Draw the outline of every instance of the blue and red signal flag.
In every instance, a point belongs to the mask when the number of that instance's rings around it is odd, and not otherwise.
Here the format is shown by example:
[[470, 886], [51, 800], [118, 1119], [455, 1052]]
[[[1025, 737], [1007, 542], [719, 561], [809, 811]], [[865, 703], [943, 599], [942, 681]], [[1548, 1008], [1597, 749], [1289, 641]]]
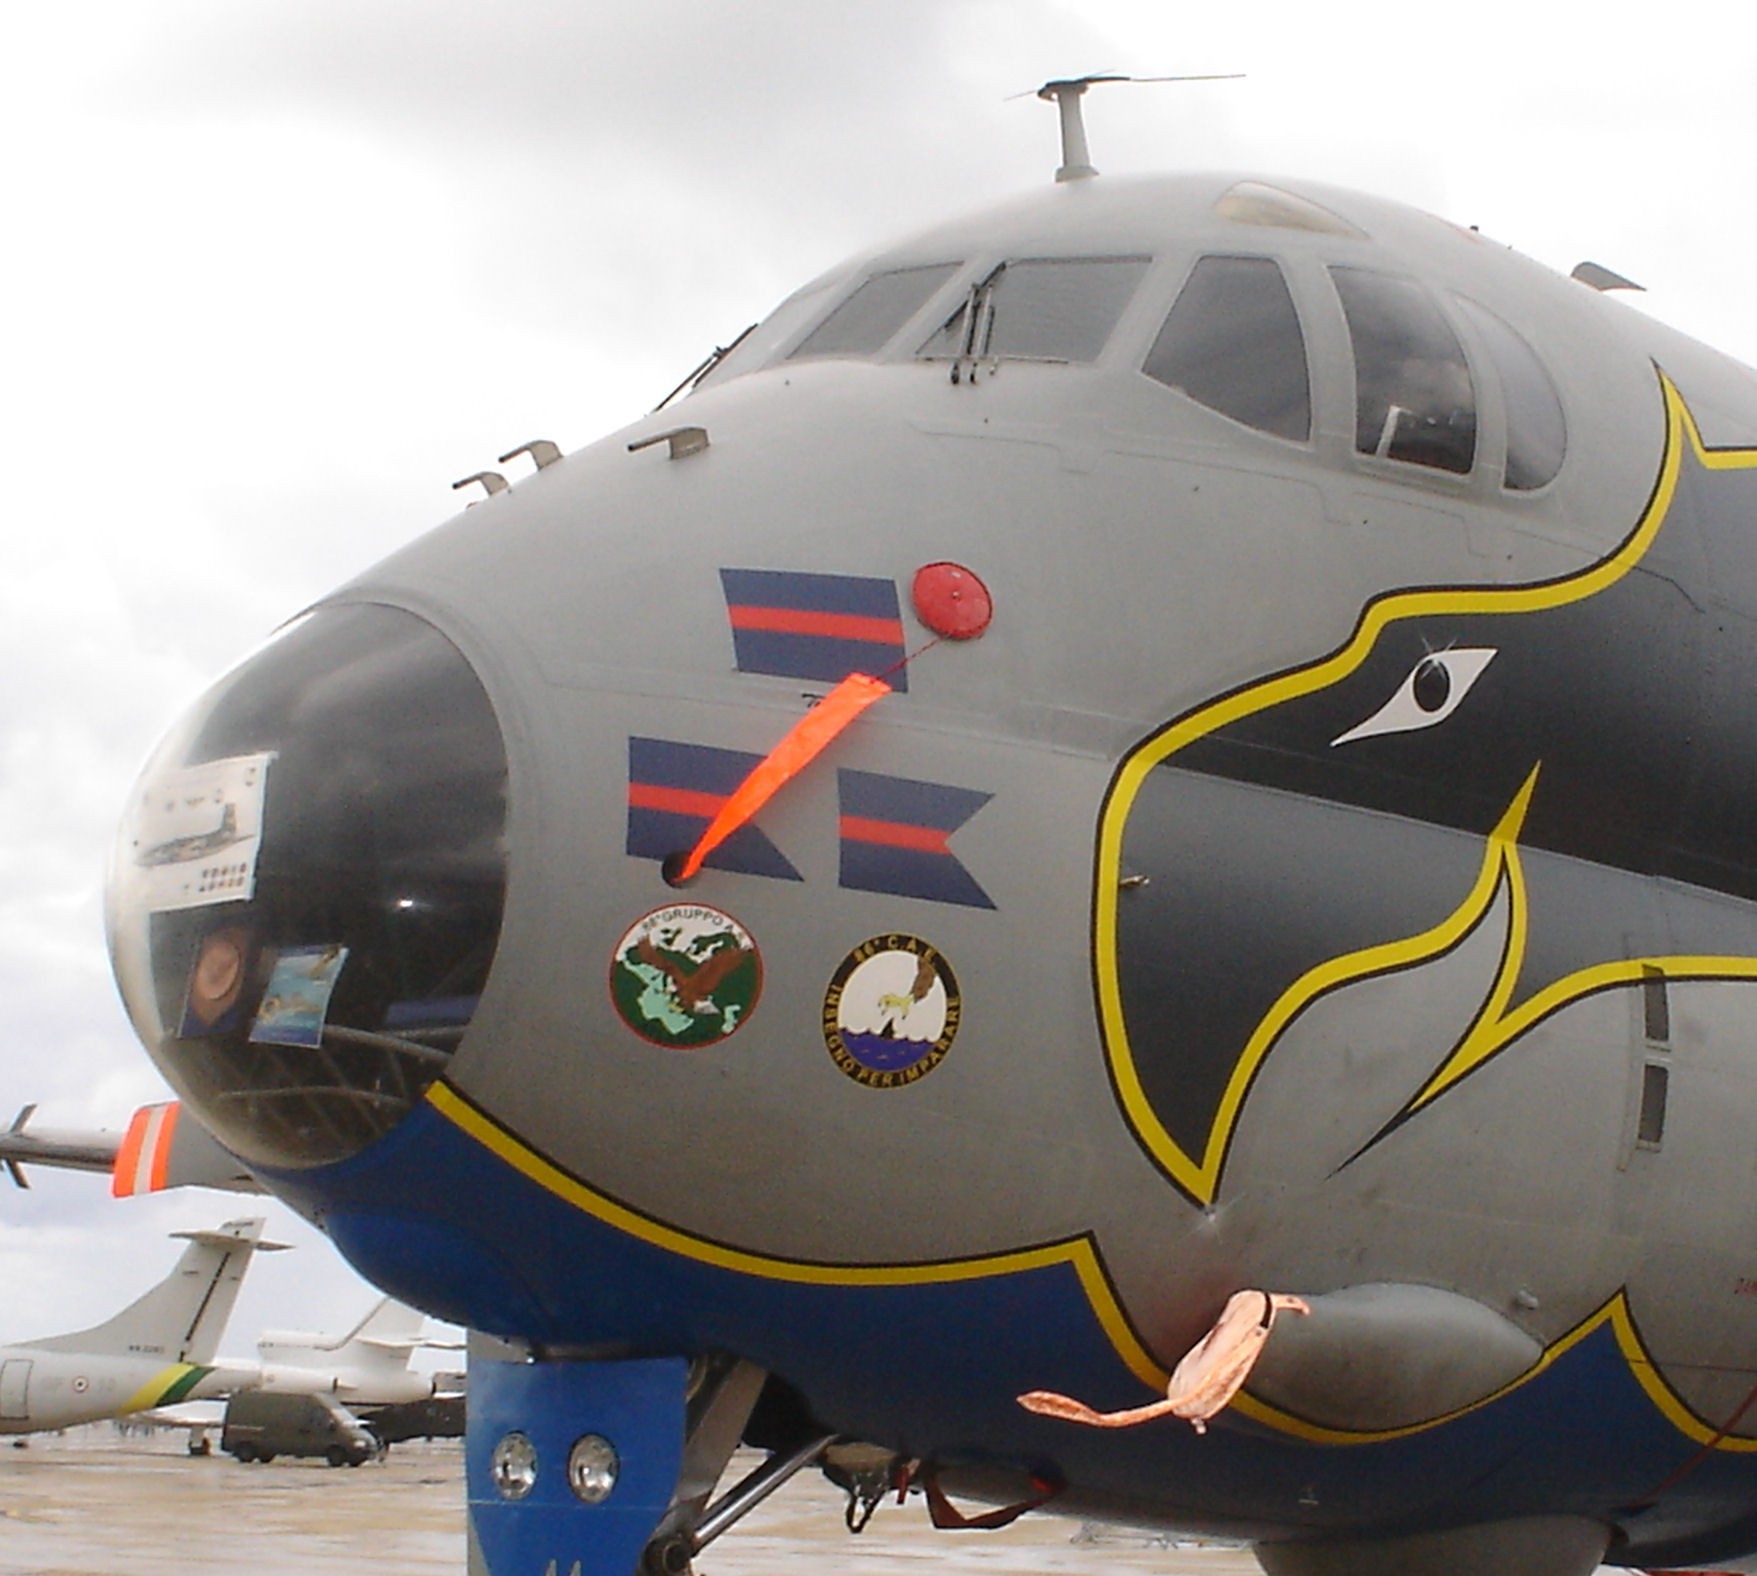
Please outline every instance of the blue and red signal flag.
[[950, 849], [948, 839], [994, 796], [985, 792], [841, 768], [838, 772], [840, 803], [840, 885], [845, 888], [886, 893], [982, 908], [995, 908], [994, 902]]
[[[626, 852], [632, 856], [660, 860], [693, 847], [723, 804], [763, 759], [759, 754], [631, 736], [629, 742], [628, 818]], [[803, 879], [797, 869], [759, 828], [748, 822], [732, 833], [705, 858], [705, 865], [722, 870], [795, 881]]]
[[720, 572], [732, 631], [738, 671], [837, 683], [853, 672], [885, 677], [895, 691], [907, 691], [905, 634], [896, 584], [891, 579], [786, 571], [722, 568]]

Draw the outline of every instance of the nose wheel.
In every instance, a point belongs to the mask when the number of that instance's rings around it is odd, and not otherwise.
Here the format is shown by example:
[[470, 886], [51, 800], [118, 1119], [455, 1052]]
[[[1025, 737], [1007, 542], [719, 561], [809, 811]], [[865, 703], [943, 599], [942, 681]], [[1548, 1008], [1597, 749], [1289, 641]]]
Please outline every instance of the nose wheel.
[[496, 1343], [472, 1338], [466, 1447], [470, 1576], [688, 1576], [695, 1554], [822, 1453], [834, 1435], [803, 1439], [794, 1449], [776, 1451], [716, 1500], [713, 1496], [767, 1377], [761, 1369], [732, 1358], [601, 1361], [523, 1358]]

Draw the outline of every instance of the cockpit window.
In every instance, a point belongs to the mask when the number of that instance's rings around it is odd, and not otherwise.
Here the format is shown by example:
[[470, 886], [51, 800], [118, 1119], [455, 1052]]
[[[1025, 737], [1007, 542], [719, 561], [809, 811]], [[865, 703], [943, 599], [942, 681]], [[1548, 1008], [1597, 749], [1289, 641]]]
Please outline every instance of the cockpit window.
[[966, 356], [1088, 362], [1098, 357], [1151, 260], [1143, 256], [1061, 259], [1028, 259], [1003, 263], [984, 278], [946, 322], [925, 343], [917, 354], [929, 358]]
[[1198, 259], [1142, 367], [1146, 375], [1181, 391], [1204, 406], [1259, 430], [1297, 441], [1308, 440], [1311, 426], [1310, 382], [1304, 340], [1291, 296], [1279, 266], [1267, 257], [1209, 256]]
[[1237, 223], [1286, 228], [1365, 240], [1364, 232], [1332, 211], [1310, 200], [1258, 181], [1240, 181], [1217, 200], [1215, 210], [1218, 216]]
[[1342, 302], [1352, 343], [1356, 376], [1356, 448], [1362, 453], [1459, 474], [1469, 473], [1475, 456], [1476, 411], [1474, 389], [1462, 347], [1434, 301], [1415, 280], [1340, 265], [1329, 270]]
[[788, 359], [815, 357], [860, 357], [876, 354], [956, 271], [958, 263], [943, 263], [890, 271], [869, 277], [790, 352]]
[[1546, 486], [1560, 471], [1566, 448], [1566, 427], [1561, 402], [1552, 380], [1531, 345], [1505, 321], [1479, 304], [1464, 298], [1455, 298], [1483, 342], [1499, 383], [1505, 410], [1507, 445], [1504, 484], [1509, 490], [1534, 490]]

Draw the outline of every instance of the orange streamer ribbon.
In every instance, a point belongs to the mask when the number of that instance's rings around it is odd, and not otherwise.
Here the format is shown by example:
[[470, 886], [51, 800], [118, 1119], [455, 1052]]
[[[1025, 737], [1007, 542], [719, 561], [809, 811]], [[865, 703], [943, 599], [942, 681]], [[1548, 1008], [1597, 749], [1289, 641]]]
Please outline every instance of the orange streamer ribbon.
[[1298, 1297], [1247, 1289], [1233, 1295], [1213, 1328], [1179, 1363], [1169, 1382], [1167, 1398], [1152, 1404], [1103, 1414], [1072, 1398], [1052, 1392], [1034, 1391], [1017, 1397], [1020, 1405], [1033, 1412], [1098, 1427], [1123, 1428], [1169, 1414], [1186, 1419], [1199, 1434], [1206, 1431], [1207, 1422], [1232, 1400], [1254, 1366], [1280, 1312], [1307, 1314], [1310, 1307]]
[[708, 855], [762, 809], [774, 794], [829, 746], [865, 709], [891, 691], [891, 686], [882, 679], [852, 672], [798, 721], [725, 801], [672, 879], [678, 885], [695, 877]]

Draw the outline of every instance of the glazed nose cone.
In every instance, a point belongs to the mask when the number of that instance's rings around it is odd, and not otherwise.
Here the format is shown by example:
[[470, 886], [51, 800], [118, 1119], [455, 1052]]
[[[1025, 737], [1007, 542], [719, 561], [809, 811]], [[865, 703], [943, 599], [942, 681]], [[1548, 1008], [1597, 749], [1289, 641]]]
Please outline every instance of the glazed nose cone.
[[365, 603], [324, 606], [296, 623], [214, 686], [172, 731], [147, 765], [126, 812], [112, 861], [108, 909], [113, 969], [137, 1034], [187, 1106], [236, 1154], [258, 1166], [300, 1168], [345, 1159], [392, 1129], [442, 1072], [466, 1033], [493, 966], [505, 901], [506, 749], [491, 703], [469, 662], [435, 626], [401, 609]]

